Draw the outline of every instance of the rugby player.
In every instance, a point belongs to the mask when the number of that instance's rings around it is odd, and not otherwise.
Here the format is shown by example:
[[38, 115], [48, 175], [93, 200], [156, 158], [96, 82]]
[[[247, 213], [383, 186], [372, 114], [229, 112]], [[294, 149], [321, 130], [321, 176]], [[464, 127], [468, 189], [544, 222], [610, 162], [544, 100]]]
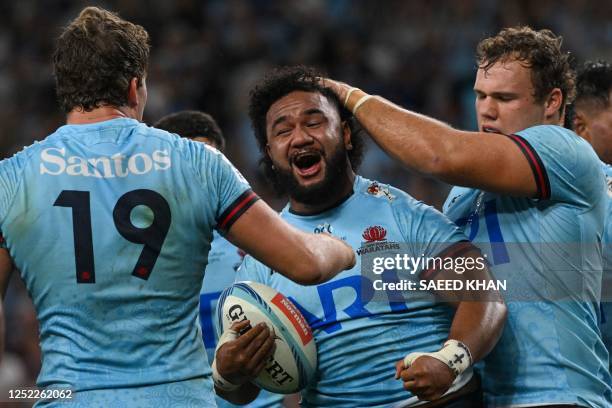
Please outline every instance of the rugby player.
[[[472, 376], [471, 364], [486, 355], [496, 343], [505, 319], [505, 307], [496, 292], [495, 301], [483, 302], [455, 301], [454, 310], [430, 297], [409, 293], [398, 298], [388, 291], [380, 300], [373, 293], [373, 283], [358, 265], [325, 284], [310, 287], [294, 284], [270, 268], [247, 256], [238, 273], [237, 280], [258, 281], [274, 288], [290, 298], [303, 313], [313, 330], [318, 350], [317, 380], [302, 392], [302, 405], [307, 406], [355, 407], [360, 406], [411, 406], [423, 400], [436, 400], [462, 407], [481, 407], [481, 396], [476, 377]], [[292, 67], [271, 72], [250, 94], [250, 117], [260, 149], [265, 172], [273, 184], [290, 198], [280, 216], [303, 231], [327, 232], [341, 238], [355, 248], [372, 253], [401, 243], [412, 256], [436, 256], [442, 251], [449, 253], [457, 245], [467, 245], [464, 257], [475, 252], [455, 225], [434, 209], [415, 200], [400, 190], [354, 174], [361, 158], [363, 141], [347, 121], [348, 116], [337, 97], [319, 84], [317, 73], [304, 67]], [[257, 394], [258, 388], [249, 382], [265, 364], [264, 352], [275, 342], [267, 338], [263, 346], [249, 332], [220, 346], [215, 357], [219, 375], [233, 386], [218, 391], [225, 397], [236, 402], [246, 402]], [[412, 352], [437, 353], [442, 347], [454, 357], [440, 360], [430, 354], [420, 357]], [[403, 368], [407, 354], [410, 367]], [[388, 274], [400, 273], [389, 269]]]
[[566, 104], [574, 95], [575, 77], [568, 61], [569, 55], [561, 50], [561, 39], [548, 30], [536, 31], [528, 27], [507, 28], [480, 42], [477, 49], [477, 73], [474, 87], [478, 132], [460, 131], [436, 120], [404, 109], [390, 102], [339, 82], [325, 81], [385, 151], [411, 169], [457, 186], [451, 191], [444, 206], [444, 213], [459, 225], [474, 242], [485, 244], [495, 277], [508, 279], [508, 320], [501, 340], [482, 365], [483, 388], [488, 406], [497, 407], [559, 405], [577, 405], [587, 407], [608, 407], [612, 402], [612, 391], [606, 351], [599, 334], [597, 306], [601, 287], [601, 249], [598, 243], [602, 233], [606, 205], [604, 179], [599, 160], [589, 144], [572, 132], [561, 127]]
[[[211, 371], [196, 323], [198, 296], [214, 227], [238, 246], [302, 283], [316, 284], [330, 278], [339, 271], [355, 264], [353, 249], [333, 237], [304, 234], [283, 221], [251, 191], [247, 182], [219, 151], [140, 123], [147, 98], [146, 75], [149, 52], [148, 33], [142, 28], [98, 7], [87, 7], [61, 32], [53, 57], [58, 101], [67, 115], [66, 124], [45, 139], [0, 162], [0, 227], [8, 250], [25, 283], [37, 311], [43, 360], [37, 384], [40, 388], [71, 388], [71, 401], [40, 400], [36, 406], [143, 406], [215, 406]], [[0, 288], [5, 286], [9, 273], [0, 275]]]

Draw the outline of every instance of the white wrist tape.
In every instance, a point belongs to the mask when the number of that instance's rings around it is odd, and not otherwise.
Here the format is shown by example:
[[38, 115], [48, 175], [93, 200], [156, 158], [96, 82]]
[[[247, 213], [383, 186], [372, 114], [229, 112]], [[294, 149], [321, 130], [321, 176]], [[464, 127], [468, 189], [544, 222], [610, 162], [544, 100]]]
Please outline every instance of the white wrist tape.
[[458, 376], [472, 365], [472, 358], [471, 353], [467, 346], [461, 342], [450, 339], [445, 342], [443, 348], [437, 352], [431, 353], [414, 352], [407, 355], [404, 359], [404, 364], [406, 368], [410, 367], [417, 358], [423, 356], [428, 356], [437, 359], [445, 364]]
[[358, 109], [368, 100], [374, 97], [373, 95], [364, 95], [358, 100], [352, 110], [353, 115], [355, 115]]
[[344, 101], [344, 106], [346, 107], [347, 104], [350, 96], [354, 91], [359, 90], [359, 88], [353, 87], [348, 90], [350, 91], [348, 91]]
[[[217, 369], [216, 363], [216, 359], [214, 359], [212, 365], [211, 364], [213, 383], [219, 388], [225, 391], [233, 391], [241, 387], [239, 385], [233, 384], [221, 376]], [[217, 346], [215, 350], [215, 356], [218, 349], [226, 342], [234, 340], [238, 338], [238, 334], [235, 330], [229, 329], [220, 336]]]

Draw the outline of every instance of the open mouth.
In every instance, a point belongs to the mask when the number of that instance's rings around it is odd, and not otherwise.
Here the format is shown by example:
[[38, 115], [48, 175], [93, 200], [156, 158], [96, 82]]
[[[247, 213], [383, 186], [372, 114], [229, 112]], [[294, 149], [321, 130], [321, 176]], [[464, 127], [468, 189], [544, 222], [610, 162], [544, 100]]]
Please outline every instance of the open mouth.
[[499, 129], [489, 126], [483, 126], [482, 128], [482, 132], [489, 133], [496, 133], [500, 134], [502, 133]]
[[311, 176], [315, 174], [320, 170], [321, 166], [322, 157], [320, 153], [315, 151], [309, 151], [305, 152], [301, 152], [294, 155], [291, 160], [292, 164], [296, 171], [300, 176]]

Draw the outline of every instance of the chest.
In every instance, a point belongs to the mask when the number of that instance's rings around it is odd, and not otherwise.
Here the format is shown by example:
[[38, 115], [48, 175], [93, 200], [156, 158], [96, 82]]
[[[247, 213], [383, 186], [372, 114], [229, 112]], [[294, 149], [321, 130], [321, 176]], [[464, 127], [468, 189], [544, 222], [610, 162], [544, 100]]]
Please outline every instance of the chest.
[[274, 272], [270, 278], [269, 284], [292, 300], [301, 311], [313, 329], [321, 329], [328, 333], [332, 333], [361, 318], [373, 319], [382, 314], [404, 310], [409, 307], [408, 302], [398, 302], [394, 299], [377, 293], [373, 279], [362, 271], [361, 261], [362, 255], [383, 254], [399, 250], [401, 242], [406, 240], [391, 214], [379, 213], [345, 213], [341, 216], [333, 215], [315, 220], [293, 220], [292, 224], [303, 230], [314, 233], [327, 233], [337, 237], [348, 243], [357, 253], [357, 264], [350, 270], [344, 271], [329, 281], [315, 286], [303, 286], [295, 283]]

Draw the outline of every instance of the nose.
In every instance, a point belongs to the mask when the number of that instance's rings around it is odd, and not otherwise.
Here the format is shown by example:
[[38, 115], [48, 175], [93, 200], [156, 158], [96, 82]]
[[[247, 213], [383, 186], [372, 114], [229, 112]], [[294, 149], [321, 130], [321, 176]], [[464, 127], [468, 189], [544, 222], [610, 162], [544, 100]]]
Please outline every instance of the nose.
[[494, 99], [488, 96], [482, 97], [476, 97], [476, 110], [479, 116], [484, 119], [489, 120], [496, 120], [498, 115], [497, 104]]
[[298, 148], [303, 146], [308, 145], [313, 143], [314, 139], [303, 126], [297, 126], [293, 129], [292, 136], [291, 145]]

